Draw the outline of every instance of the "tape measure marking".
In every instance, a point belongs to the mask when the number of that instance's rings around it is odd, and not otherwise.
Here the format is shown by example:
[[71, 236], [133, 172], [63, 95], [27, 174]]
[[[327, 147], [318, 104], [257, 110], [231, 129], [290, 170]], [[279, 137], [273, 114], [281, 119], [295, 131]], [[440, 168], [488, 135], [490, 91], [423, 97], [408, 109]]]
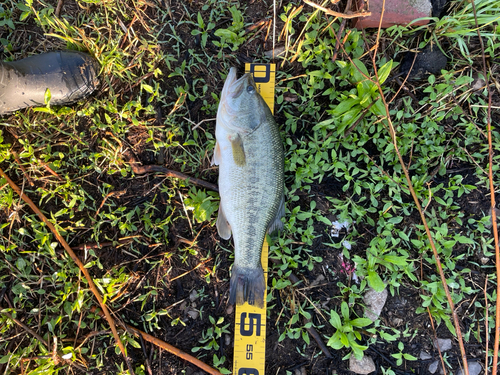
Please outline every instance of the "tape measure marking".
[[[240, 305], [236, 305], [235, 314], [234, 349], [233, 374], [238, 375], [265, 375], [265, 363], [266, 327], [266, 307], [267, 289], [264, 294], [264, 304], [262, 308], [246, 304]], [[254, 80], [257, 86], [257, 90], [266, 102], [274, 114], [275, 67], [275, 64], [245, 64], [245, 72], [253, 74]], [[263, 246], [261, 260], [264, 271], [265, 282], [267, 286], [268, 272], [268, 244], [266, 239]]]

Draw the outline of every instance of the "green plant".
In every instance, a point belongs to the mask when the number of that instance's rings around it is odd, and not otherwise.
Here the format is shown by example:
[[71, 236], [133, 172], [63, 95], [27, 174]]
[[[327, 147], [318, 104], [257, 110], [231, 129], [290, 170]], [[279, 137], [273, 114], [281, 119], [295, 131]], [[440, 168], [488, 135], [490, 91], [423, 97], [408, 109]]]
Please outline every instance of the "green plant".
[[359, 329], [372, 324], [371, 320], [367, 318], [360, 318], [350, 319], [350, 313], [348, 304], [344, 301], [341, 304], [341, 313], [342, 317], [334, 310], [330, 310], [330, 323], [337, 331], [329, 338], [327, 345], [337, 350], [344, 348], [349, 348], [353, 351], [351, 352], [357, 359], [361, 359], [363, 357], [363, 353], [368, 347], [358, 343], [358, 340], [361, 340], [361, 335]]
[[404, 360], [411, 361], [415, 361], [419, 358], [417, 358], [407, 353], [403, 353], [404, 345], [401, 341], [400, 343], [399, 341], [398, 346], [399, 353], [395, 353], [391, 354], [391, 356], [397, 359], [396, 363], [399, 367], [400, 366], [402, 365]]
[[224, 29], [221, 28], [216, 30], [214, 34], [221, 38], [220, 42], [214, 40], [214, 44], [222, 49], [229, 45], [232, 51], [236, 51], [240, 45], [244, 43], [246, 39], [244, 36], [245, 34], [243, 17], [240, 9], [239, 9], [234, 5], [229, 8], [230, 13], [231, 11], [232, 21], [231, 26]]
[[[222, 325], [224, 321], [224, 317], [219, 317], [217, 321], [211, 316], [209, 316], [209, 320], [212, 326], [205, 331], [202, 332], [202, 338], [199, 339], [199, 342], [205, 345], [191, 348], [193, 353], [197, 352], [200, 350], [218, 350], [220, 346], [219, 345], [218, 341], [222, 336], [224, 334], [229, 334], [228, 328], [231, 324]], [[220, 366], [226, 361], [224, 356], [219, 359], [218, 357], [214, 357], [214, 365]]]

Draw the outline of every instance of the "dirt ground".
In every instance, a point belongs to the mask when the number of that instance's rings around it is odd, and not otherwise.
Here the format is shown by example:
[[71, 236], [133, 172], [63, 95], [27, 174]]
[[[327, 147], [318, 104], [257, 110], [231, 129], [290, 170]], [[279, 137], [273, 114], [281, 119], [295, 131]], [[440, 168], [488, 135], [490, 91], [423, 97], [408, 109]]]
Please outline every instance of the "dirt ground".
[[[170, 257], [160, 266], [152, 266], [151, 262], [138, 261], [123, 251], [123, 246], [108, 246], [94, 250], [103, 266], [102, 271], [94, 270], [96, 278], [109, 269], [124, 266], [132, 276], [127, 286], [129, 297], [115, 312], [123, 321], [141, 328], [146, 327], [142, 310], [149, 310], [154, 302], [157, 310], [168, 309], [170, 317], [180, 317], [185, 324], [171, 325], [171, 318], [160, 316], [158, 327], [152, 331], [155, 336], [188, 353], [199, 344], [200, 334], [212, 326], [207, 317], [224, 317], [224, 324], [229, 323], [230, 334], [224, 334], [220, 339], [218, 351], [201, 351], [195, 354], [200, 360], [210, 362], [213, 355], [224, 356], [232, 363], [234, 311], [228, 304], [229, 270], [232, 262], [226, 249], [232, 249], [232, 241], [221, 241], [215, 228], [205, 223], [196, 224], [192, 231], [186, 220], [177, 220], [168, 232], [168, 242], [153, 246], [137, 245], [144, 259], [163, 259], [167, 253], [196, 250], [198, 257], [188, 257], [184, 263], [179, 257]], [[421, 305], [420, 291], [408, 284], [400, 287], [398, 295], [390, 295], [381, 316], [381, 325], [412, 333], [392, 344], [381, 340], [370, 345], [366, 353], [373, 358], [377, 367], [390, 367], [398, 374], [428, 374], [428, 366], [438, 355], [431, 340], [435, 333], [426, 314], [416, 314], [415, 309]], [[277, 341], [289, 317], [282, 309], [282, 302], [299, 296], [289, 287], [274, 294], [273, 308], [268, 311], [266, 347], [266, 374], [301, 374], [304, 368], [306, 374], [349, 374], [348, 363], [341, 358], [347, 354], [347, 350], [330, 350], [332, 358], [327, 358], [312, 339], [308, 346], [302, 339]], [[152, 174], [128, 178], [94, 173], [84, 181], [82, 188], [97, 200], [103, 197], [96, 187], [108, 183], [123, 194], [112, 198], [117, 205], [128, 208], [141, 207], [155, 199], [157, 218], [164, 219], [168, 212], [164, 202], [168, 200], [166, 193], [159, 193], [153, 188], [162, 183], [173, 186], [172, 180]], [[335, 308], [340, 305], [339, 299], [331, 297], [341, 295], [338, 282], [348, 285], [353, 282], [350, 276], [340, 271], [340, 259], [325, 243], [330, 241], [326, 224], [316, 224], [316, 232], [324, 235], [315, 239], [311, 256], [321, 256], [324, 262], [315, 265], [313, 271], [303, 270], [295, 274], [306, 288], [322, 274], [325, 278], [320, 284], [308, 290], [309, 299], [319, 301], [325, 307]], [[147, 342], [140, 348], [129, 347], [128, 353], [133, 363], [150, 363], [153, 374], [203, 374], [200, 370], [175, 356], [158, 349]], [[306, 206], [313, 194], [320, 210], [326, 211], [331, 204], [325, 197], [341, 198], [352, 193], [341, 190], [344, 182], [332, 176], [313, 186], [311, 193], [300, 195], [299, 204]], [[481, 218], [489, 208], [490, 202], [487, 190], [478, 189], [457, 200], [465, 215], [464, 222], [470, 217]], [[128, 132], [127, 139], [133, 153], [143, 165], [159, 164], [158, 156], [146, 148], [147, 131], [139, 128]], [[233, 64], [240, 66], [273, 47], [269, 39], [263, 33], [241, 47]], [[185, 12], [204, 15], [203, 2], [195, 0], [186, 2], [173, 0], [168, 1], [174, 22], [181, 19]], [[185, 44], [181, 56], [188, 64], [190, 60], [189, 50], [201, 49], [200, 40], [191, 35], [191, 30], [185, 23], [175, 29]], [[245, 14], [245, 21], [254, 23], [272, 16], [266, 3], [251, 0]], [[398, 366], [391, 353], [399, 352], [396, 344], [402, 341], [406, 352], [418, 358], [422, 350], [432, 355], [434, 359], [406, 362], [406, 367]], [[208, 72], [201, 69], [188, 73], [187, 81], [204, 76], [209, 86], [207, 101], [213, 101], [209, 92], [220, 92], [223, 84], [219, 77], [207, 76]], [[350, 252], [364, 257], [366, 248], [374, 236], [371, 227], [357, 227], [362, 235]], [[43, 35], [33, 24], [28, 24], [25, 32], [32, 35], [31, 43], [24, 47], [32, 49], [39, 43], [57, 43], [51, 38]], [[191, 121], [197, 123], [207, 118], [202, 109], [201, 101], [187, 102]], [[322, 316], [312, 311], [314, 324], [325, 327], [321, 330], [323, 342], [335, 332]], [[474, 305], [471, 300], [463, 302], [457, 309], [464, 331], [470, 322], [467, 317]], [[471, 268], [469, 259], [465, 266], [471, 269], [469, 282], [474, 285], [484, 285], [485, 273], [480, 267]], [[484, 343], [479, 343], [471, 336], [466, 348], [468, 356], [481, 358]], [[217, 171], [208, 164], [195, 176], [217, 184]], [[117, 370], [114, 363], [122, 362], [122, 357], [109, 349], [107, 359], [109, 366], [105, 372], [110, 374]], [[460, 361], [460, 350], [455, 344], [447, 354], [447, 362], [457, 366]], [[454, 165], [453, 170], [470, 170], [465, 183], [472, 185], [477, 183], [473, 175], [474, 165]], [[137, 297], [147, 293], [151, 285], [162, 286], [158, 294], [140, 302], [134, 301]], [[162, 123], [170, 109], [155, 102], [158, 123]], [[445, 325], [441, 324], [436, 331], [439, 338], [453, 338]], [[67, 13], [78, 12], [78, 7], [71, 1], [65, 0], [63, 10]], [[86, 244], [85, 233], [73, 237], [71, 247]], [[168, 158], [164, 164], [174, 170], [182, 170], [184, 165]], [[124, 98], [136, 94], [138, 87], [130, 89], [124, 86], [119, 95]], [[421, 224], [416, 214], [406, 218], [402, 225]], [[120, 237], [116, 227], [108, 226], [107, 231], [110, 240]], [[304, 71], [298, 62], [288, 66], [298, 76]], [[178, 77], [163, 81], [164, 86], [174, 86]], [[79, 125], [80, 130], [89, 126], [83, 116]], [[218, 53], [211, 43], [207, 43], [208, 53]], [[446, 177], [435, 176], [434, 183], [446, 182]], [[199, 267], [199, 260], [210, 255], [211, 259]], [[345, 3], [341, 3], [331, 7], [342, 12]], [[147, 12], [150, 17], [155, 17], [154, 7], [148, 7]], [[159, 66], [166, 78], [169, 74], [167, 66]], [[278, 124], [286, 119], [277, 112], [276, 117]], [[193, 291], [204, 290], [204, 294], [193, 297]], [[201, 315], [193, 318], [192, 311], [202, 311]], [[182, 202], [176, 200], [177, 210], [182, 210]], [[216, 58], [210, 67], [217, 71]], [[276, 267], [270, 270], [270, 277], [277, 271]], [[418, 88], [413, 87], [415, 96], [419, 96]], [[210, 273], [210, 283], [206, 282], [206, 275]], [[97, 341], [96, 346], [110, 344]], [[45, 206], [44, 211], [53, 211], [51, 207]], [[173, 66], [180, 65], [183, 61], [176, 61]], [[198, 234], [197, 238], [192, 237], [193, 230]], [[102, 370], [87, 373], [102, 374]], [[475, 263], [481, 264], [478, 254]], [[207, 128], [213, 132], [213, 124]], [[368, 339], [367, 331], [363, 338]]]

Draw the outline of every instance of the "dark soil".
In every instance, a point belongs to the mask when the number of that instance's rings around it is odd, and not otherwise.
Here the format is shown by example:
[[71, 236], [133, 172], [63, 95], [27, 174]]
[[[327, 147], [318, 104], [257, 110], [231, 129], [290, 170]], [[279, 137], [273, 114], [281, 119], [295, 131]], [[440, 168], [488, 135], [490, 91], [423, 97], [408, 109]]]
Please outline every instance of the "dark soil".
[[[147, 332], [188, 353], [200, 344], [201, 334], [212, 326], [208, 317], [224, 317], [224, 324], [229, 323], [229, 340], [223, 334], [218, 352], [202, 350], [194, 355], [210, 364], [214, 354], [227, 357], [226, 367], [232, 367], [234, 309], [228, 305], [229, 271], [233, 261], [226, 249], [232, 250], [232, 241], [221, 241], [215, 228], [203, 223], [192, 229], [186, 220], [176, 220], [166, 236], [165, 243], [155, 244], [136, 239], [130, 245], [141, 260], [130, 255], [127, 246], [108, 246], [94, 250], [104, 269], [93, 267], [92, 272], [97, 278], [109, 270], [124, 266], [130, 275], [123, 292], [129, 295], [114, 311], [120, 319]], [[433, 337], [452, 338], [444, 323], [433, 329], [427, 314], [416, 314], [415, 309], [421, 305], [421, 292], [408, 283], [389, 297], [381, 318], [381, 325], [416, 334], [401, 338], [391, 344], [379, 339], [365, 352], [373, 358], [378, 369], [391, 367], [398, 374], [427, 374], [430, 362], [439, 357], [432, 344]], [[268, 311], [266, 346], [266, 374], [300, 373], [302, 367], [309, 374], [348, 374], [347, 361], [341, 359], [349, 352], [330, 350], [332, 358], [326, 358], [312, 338], [308, 346], [302, 339], [277, 341], [290, 316], [280, 308], [287, 299], [296, 298], [301, 305], [305, 299], [290, 287], [273, 294], [275, 307]], [[323, 243], [331, 242], [326, 225], [316, 224], [316, 233], [323, 233], [312, 245], [312, 256], [322, 256], [323, 262], [315, 265], [313, 270], [293, 270], [306, 288], [321, 274], [325, 279], [318, 286], [303, 290], [309, 298], [331, 308], [338, 308], [341, 302], [339, 281], [347, 285], [353, 282], [349, 275], [341, 272], [340, 258]], [[111, 198], [117, 205], [131, 208], [155, 201], [157, 210], [156, 218], [163, 219], [172, 213], [165, 203], [167, 197], [153, 189], [165, 178], [152, 175], [123, 178], [96, 174], [87, 177], [81, 187], [100, 204], [103, 196], [97, 187], [107, 183], [123, 194]], [[133, 365], [149, 363], [153, 374], [204, 374], [198, 368], [146, 342], [141, 342], [141, 348], [128, 347], [128, 353]], [[30, 42], [23, 43], [24, 52], [42, 52], [41, 44], [48, 50], [61, 46], [60, 41], [46, 36], [32, 22], [18, 32], [13, 44], [30, 35]], [[478, 189], [456, 200], [465, 215], [464, 220], [483, 217], [489, 210], [489, 197], [486, 191]], [[343, 182], [332, 177], [311, 188], [319, 209], [326, 213], [331, 204], [324, 196], [341, 198], [353, 192], [342, 192]], [[134, 154], [143, 165], [158, 164], [157, 156], [146, 148], [147, 130], [137, 127], [128, 132], [127, 140]], [[233, 60], [234, 65], [240, 67], [271, 48], [270, 40], [263, 31], [250, 42], [242, 46]], [[168, 0], [159, 3], [168, 3], [175, 23], [188, 13], [194, 16], [199, 12], [207, 19], [209, 11], [202, 11], [203, 1]], [[86, 372], [90, 374], [116, 373], [116, 363], [123, 363], [123, 358], [115, 353], [112, 337], [103, 342], [97, 337], [93, 346], [95, 352], [108, 348], [105, 369]], [[183, 23], [175, 30], [186, 45], [174, 67], [191, 60], [189, 50], [201, 50], [200, 39], [192, 36], [190, 27]], [[209, 68], [200, 64], [200, 70], [192, 70], [187, 76], [189, 83], [203, 76], [209, 86], [205, 100], [213, 104], [212, 92], [220, 92], [223, 83], [219, 76], [208, 76]], [[271, 8], [262, 1], [249, 1], [244, 21], [254, 23], [272, 18]], [[418, 358], [422, 350], [434, 356], [432, 360], [405, 362], [406, 367], [397, 365], [391, 354], [398, 352], [397, 342], [403, 342], [406, 352]], [[366, 247], [374, 236], [370, 227], [360, 226], [357, 230], [361, 235], [350, 254], [364, 256]], [[312, 311], [314, 324], [325, 326], [320, 330], [324, 341], [335, 332], [323, 316]], [[191, 120], [196, 123], [209, 117], [201, 110], [202, 102], [187, 103]], [[153, 308], [153, 298], [156, 311], [167, 310], [169, 315], [160, 316], [157, 326], [146, 321], [143, 312]], [[218, 172], [207, 165], [203, 170], [192, 172], [199, 177], [216, 184]], [[464, 183], [474, 185], [474, 165], [456, 165], [448, 172], [470, 170]], [[468, 325], [467, 312], [474, 307], [472, 301], [467, 301], [458, 308], [464, 330]], [[484, 285], [484, 273], [479, 266], [470, 272], [470, 283]], [[446, 354], [449, 363], [457, 368], [460, 357], [458, 346], [454, 340], [453, 349]], [[138, 88], [120, 87], [119, 82], [114, 82], [122, 100], [137, 94]], [[468, 356], [473, 359], [483, 346], [471, 336], [467, 349]], [[110, 224], [102, 241], [117, 241], [121, 233]], [[74, 15], [80, 10], [74, 1], [65, 0], [62, 13]], [[167, 154], [164, 164], [172, 169], [180, 171], [185, 167]], [[86, 233], [72, 237], [72, 246], [88, 244]], [[158, 122], [164, 121], [169, 110], [156, 102]], [[158, 295], [150, 295], [143, 301], [137, 301], [138, 297], [146, 295], [152, 286], [161, 286]], [[404, 221], [405, 226], [421, 224], [416, 212]], [[207, 44], [208, 53], [216, 55], [219, 51], [209, 42], [218, 38], [212, 33]], [[192, 250], [196, 255], [183, 261], [177, 254]], [[304, 73], [301, 64], [292, 64], [295, 76]], [[219, 62], [215, 58], [210, 64], [211, 71], [220, 71]], [[163, 81], [164, 87], [175, 87], [177, 78]], [[88, 129], [87, 118], [82, 117], [78, 129]], [[436, 271], [431, 269], [419, 270], [424, 278]], [[304, 194], [298, 203], [307, 207], [309, 198]], [[155, 9], [147, 6], [146, 15], [155, 18]], [[44, 212], [56, 212], [58, 208], [45, 205]], [[192, 292], [201, 290], [205, 293], [191, 300]], [[81, 337], [91, 334], [90, 328], [79, 331]], [[434, 178], [433, 184], [444, 182], [448, 177]], [[276, 266], [268, 271], [270, 280], [277, 271]], [[175, 209], [182, 210], [182, 203], [177, 197]], [[169, 70], [166, 66], [159, 66], [167, 78]], [[179, 318], [184, 323], [170, 324], [174, 318]], [[167, 178], [164, 184], [174, 187], [174, 182]], [[336, 10], [343, 11], [345, 4], [343, 0]], [[202, 312], [197, 318], [190, 316], [195, 311]], [[97, 96], [108, 95], [109, 91], [101, 91]], [[479, 265], [481, 256], [478, 252], [475, 260]], [[0, 212], [0, 222], [5, 220], [5, 214]], [[107, 323], [102, 319], [102, 329], [107, 329]], [[210, 273], [210, 283], [205, 282]], [[207, 129], [213, 132], [213, 124]], [[369, 339], [367, 331], [363, 339]], [[281, 31], [282, 23], [276, 26]], [[339, 240], [347, 233], [341, 233]]]

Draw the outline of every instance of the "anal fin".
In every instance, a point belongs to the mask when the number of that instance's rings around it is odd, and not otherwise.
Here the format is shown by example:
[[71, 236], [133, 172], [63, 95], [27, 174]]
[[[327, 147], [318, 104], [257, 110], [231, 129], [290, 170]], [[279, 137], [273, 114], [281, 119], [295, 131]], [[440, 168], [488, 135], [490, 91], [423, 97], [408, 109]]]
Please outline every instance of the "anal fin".
[[221, 160], [221, 156], [220, 147], [218, 142], [217, 141], [214, 149], [214, 153], [211, 161], [211, 165], [220, 165]]
[[278, 207], [277, 213], [275, 217], [271, 222], [269, 225], [268, 230], [267, 232], [270, 234], [277, 230], [282, 231], [284, 226], [282, 220], [281, 222], [281, 218], [285, 216], [285, 202], [284, 195], [282, 195], [280, 203]]
[[226, 240], [230, 239], [231, 235], [231, 229], [230, 225], [227, 220], [222, 207], [222, 202], [219, 206], [218, 216], [216, 224], [217, 229], [220, 237]]

